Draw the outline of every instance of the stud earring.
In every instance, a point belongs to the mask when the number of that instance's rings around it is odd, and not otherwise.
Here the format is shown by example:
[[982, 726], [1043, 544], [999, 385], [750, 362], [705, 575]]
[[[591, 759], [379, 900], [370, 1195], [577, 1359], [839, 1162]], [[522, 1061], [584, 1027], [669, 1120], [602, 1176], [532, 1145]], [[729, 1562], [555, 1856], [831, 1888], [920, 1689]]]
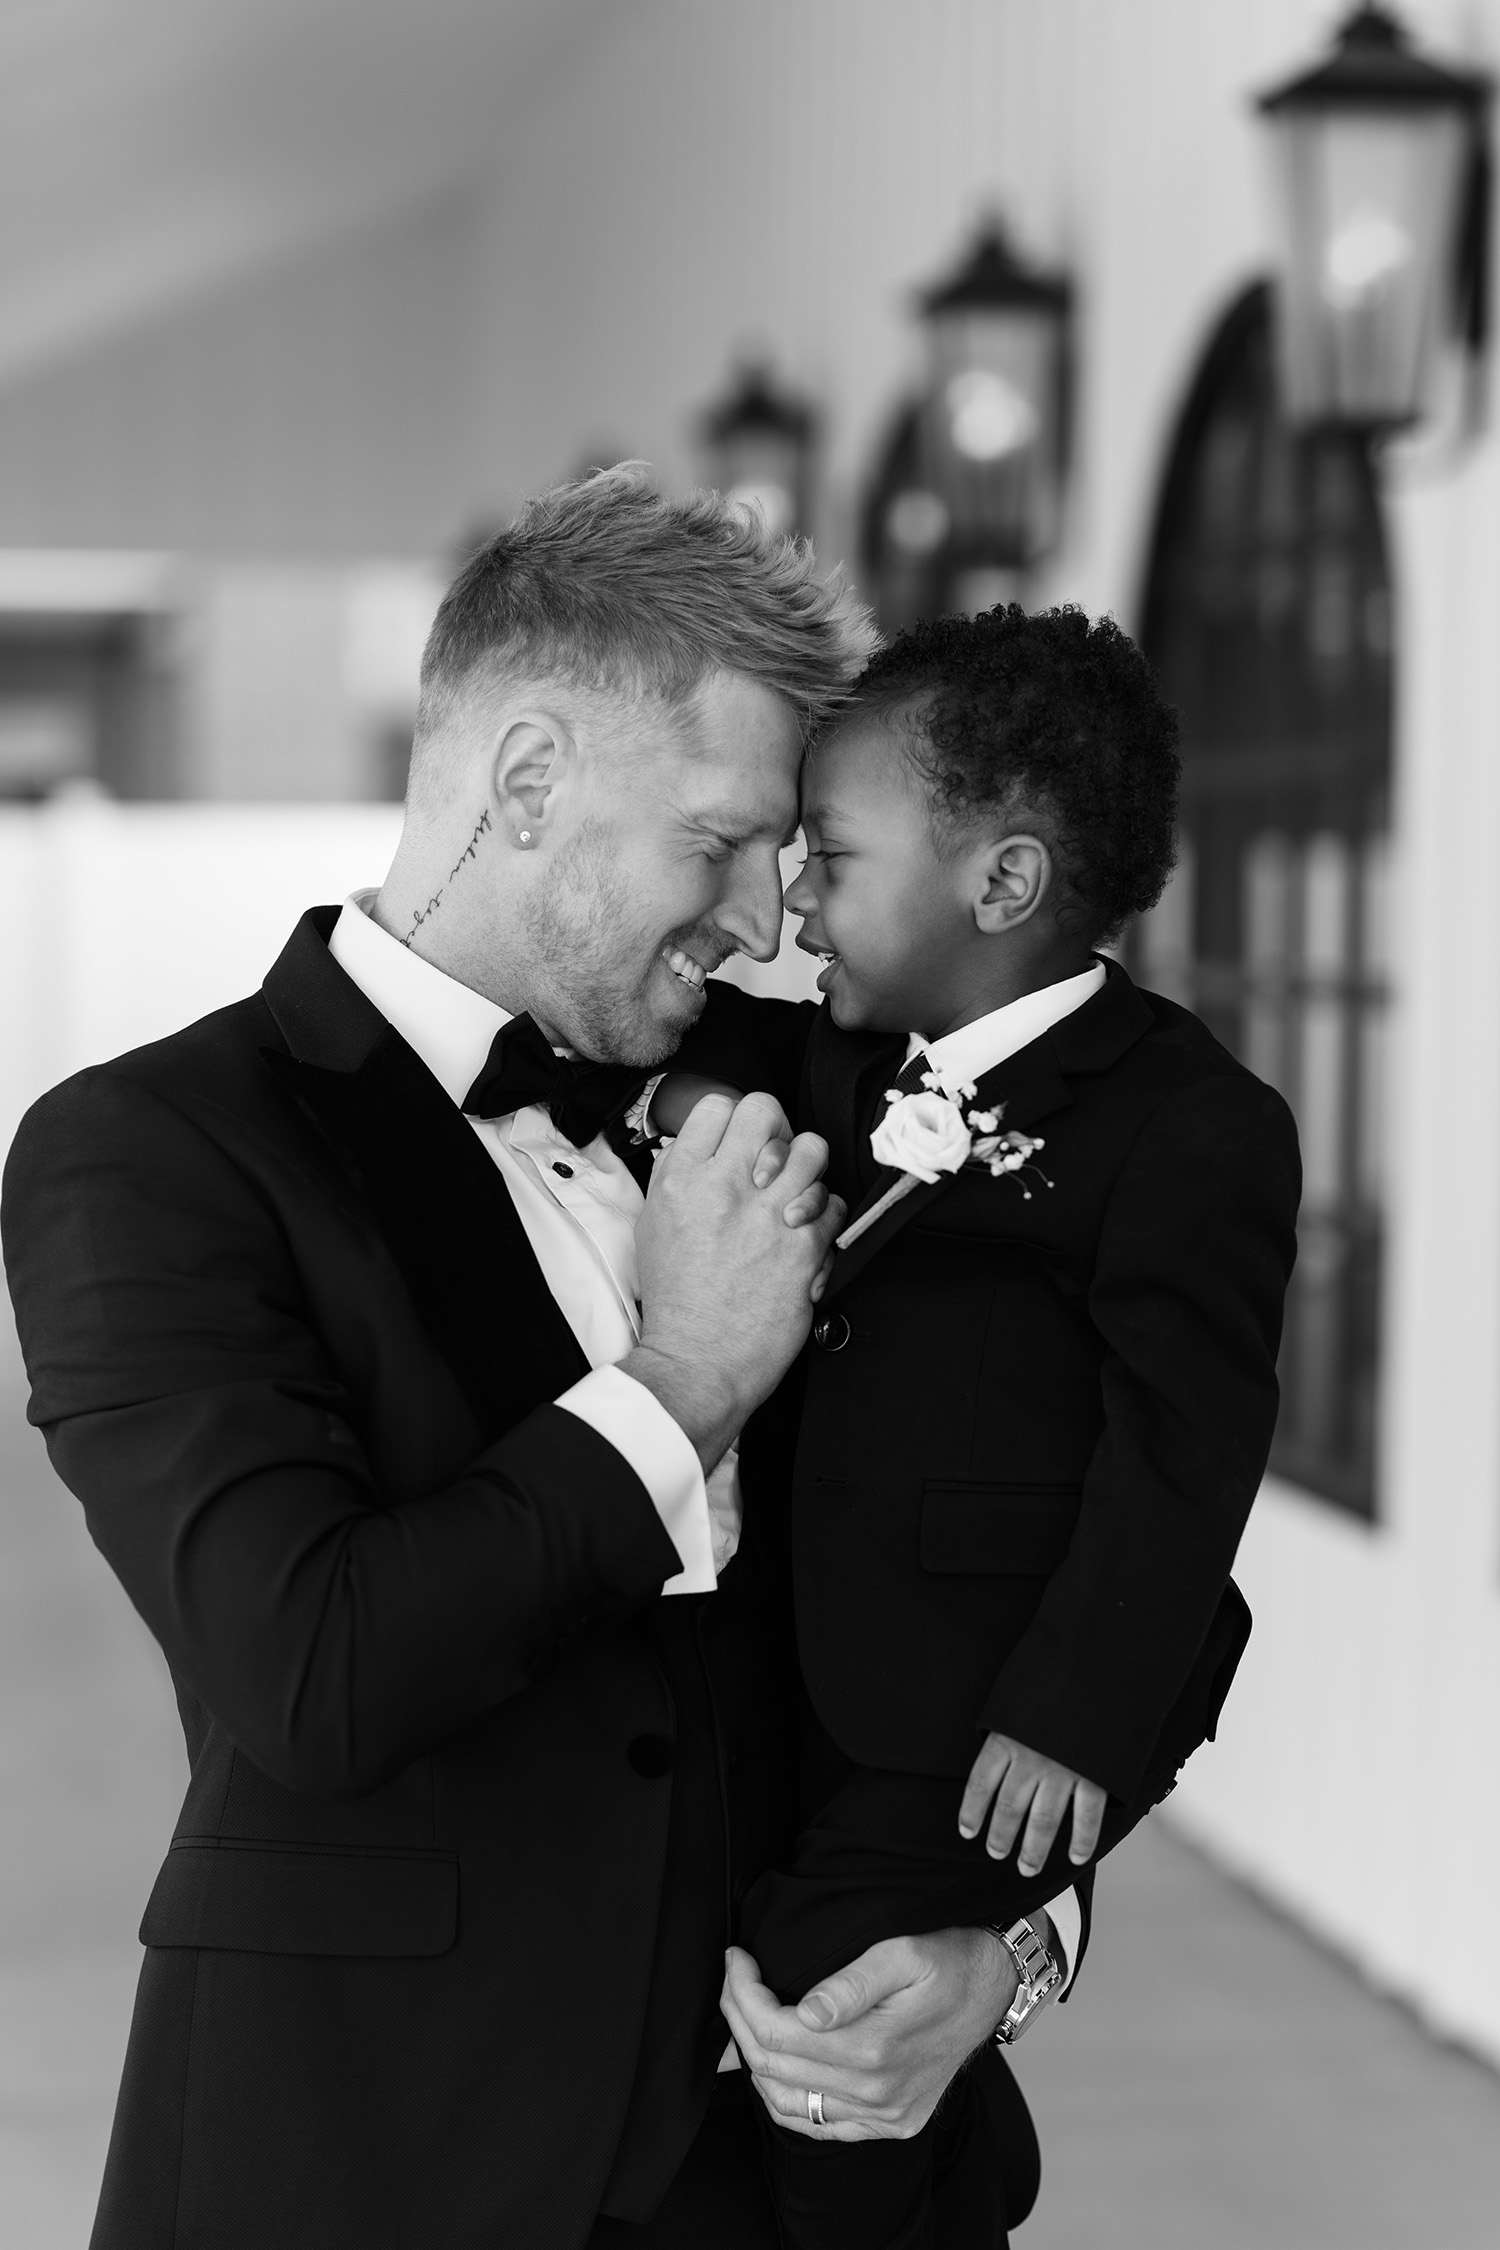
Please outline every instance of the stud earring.
[[519, 833], [519, 841], [521, 845], [529, 845], [531, 838], [531, 831], [523, 829]]

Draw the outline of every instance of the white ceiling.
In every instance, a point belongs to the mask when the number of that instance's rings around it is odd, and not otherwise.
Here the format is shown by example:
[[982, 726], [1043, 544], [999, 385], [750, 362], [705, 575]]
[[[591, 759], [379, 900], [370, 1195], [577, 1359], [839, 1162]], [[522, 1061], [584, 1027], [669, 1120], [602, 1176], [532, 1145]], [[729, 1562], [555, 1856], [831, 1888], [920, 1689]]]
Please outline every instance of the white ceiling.
[[200, 284], [433, 191], [482, 165], [503, 163], [507, 134], [610, 14], [617, 24], [628, 0], [0, 0], [0, 375], [42, 358]]

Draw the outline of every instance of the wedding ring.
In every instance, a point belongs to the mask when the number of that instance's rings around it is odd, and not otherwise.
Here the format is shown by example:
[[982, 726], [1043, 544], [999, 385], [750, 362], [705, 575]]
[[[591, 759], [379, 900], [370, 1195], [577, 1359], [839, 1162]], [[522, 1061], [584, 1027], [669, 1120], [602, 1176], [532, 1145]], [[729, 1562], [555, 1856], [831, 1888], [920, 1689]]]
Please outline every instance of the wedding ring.
[[818, 2127], [824, 2127], [826, 2123], [823, 2110], [823, 2098], [821, 2092], [809, 2089], [807, 2095], [807, 2113], [809, 2122]]

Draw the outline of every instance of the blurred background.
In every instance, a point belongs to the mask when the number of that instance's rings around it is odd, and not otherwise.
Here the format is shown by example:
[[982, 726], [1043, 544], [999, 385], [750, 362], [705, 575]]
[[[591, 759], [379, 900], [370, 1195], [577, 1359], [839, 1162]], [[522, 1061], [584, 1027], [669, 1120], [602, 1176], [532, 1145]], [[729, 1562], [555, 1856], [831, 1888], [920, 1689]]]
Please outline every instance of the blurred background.
[[[1303, 1134], [1308, 1186], [1275, 1456], [1240, 1562], [1258, 1626], [1220, 1735], [1103, 1886], [1097, 1950], [1076, 2000], [1021, 2051], [1051, 2167], [1032, 2250], [1141, 2245], [1484, 2245], [1500, 2221], [1500, 1165], [1500, 446], [1494, 428], [1491, 100], [1500, 0], [1409, 0], [1397, 17], [1309, 0], [231, 0], [227, 0], [0, 0], [0, 1137], [46, 1084], [254, 987], [304, 905], [380, 879], [395, 841], [423, 638], [447, 576], [528, 492], [588, 466], [643, 456], [666, 486], [737, 489], [847, 569], [887, 626], [1009, 598], [1109, 609], [1145, 643], [1185, 721], [1183, 865], [1125, 955], [1289, 1095]], [[6, 1335], [0, 1507], [0, 2240], [21, 2250], [86, 2241], [137, 1963], [133, 1928], [175, 1813], [184, 1765], [164, 1670], [46, 1467]]]

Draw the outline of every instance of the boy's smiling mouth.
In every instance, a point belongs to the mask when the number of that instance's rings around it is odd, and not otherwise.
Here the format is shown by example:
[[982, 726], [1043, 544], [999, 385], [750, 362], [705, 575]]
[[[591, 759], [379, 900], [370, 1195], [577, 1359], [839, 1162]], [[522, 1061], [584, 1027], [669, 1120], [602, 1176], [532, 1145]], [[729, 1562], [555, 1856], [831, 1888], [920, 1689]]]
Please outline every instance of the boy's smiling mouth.
[[817, 989], [826, 992], [834, 974], [841, 965], [841, 956], [835, 949], [811, 939], [804, 930], [798, 934], [794, 941], [797, 948], [819, 960], [822, 966], [816, 981]]

